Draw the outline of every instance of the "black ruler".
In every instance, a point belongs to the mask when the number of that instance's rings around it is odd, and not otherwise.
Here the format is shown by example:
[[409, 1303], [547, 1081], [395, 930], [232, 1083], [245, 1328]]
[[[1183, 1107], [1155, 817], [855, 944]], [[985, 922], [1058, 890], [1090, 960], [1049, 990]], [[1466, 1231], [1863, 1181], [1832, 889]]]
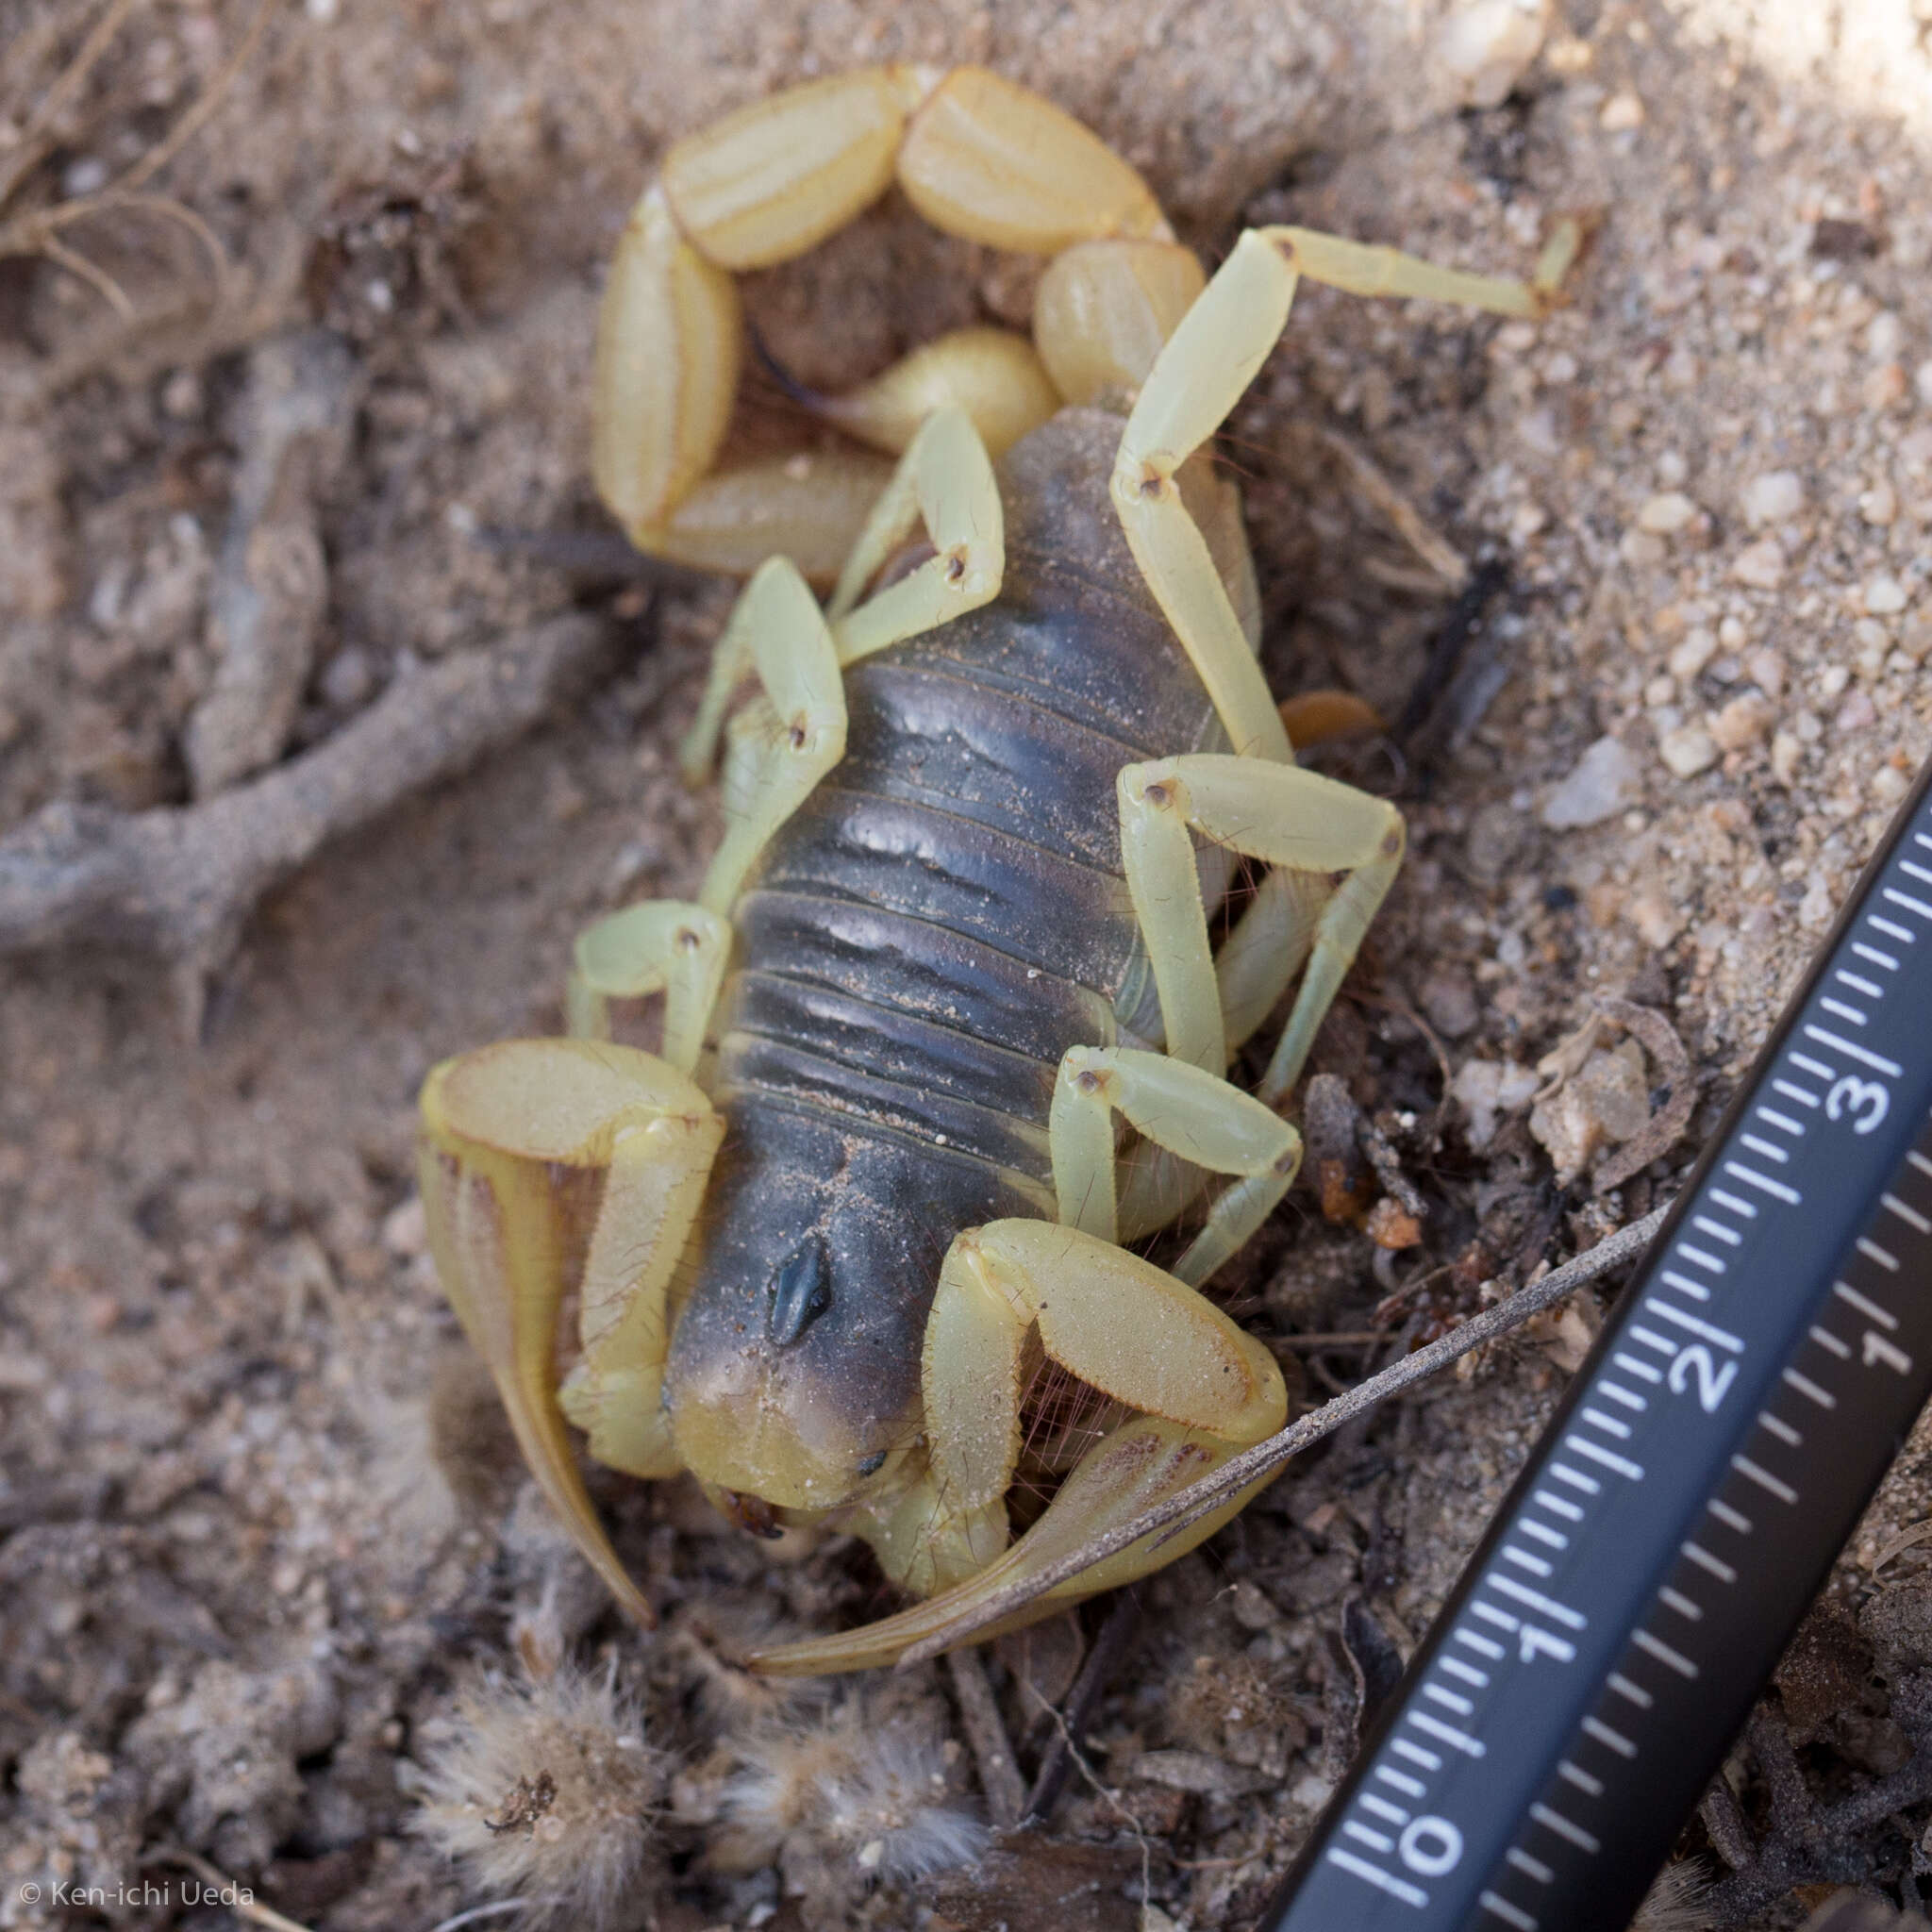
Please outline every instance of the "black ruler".
[[1274, 1932], [1622, 1932], [1932, 1389], [1932, 766], [1922, 776], [1347, 1779], [1261, 1925]]

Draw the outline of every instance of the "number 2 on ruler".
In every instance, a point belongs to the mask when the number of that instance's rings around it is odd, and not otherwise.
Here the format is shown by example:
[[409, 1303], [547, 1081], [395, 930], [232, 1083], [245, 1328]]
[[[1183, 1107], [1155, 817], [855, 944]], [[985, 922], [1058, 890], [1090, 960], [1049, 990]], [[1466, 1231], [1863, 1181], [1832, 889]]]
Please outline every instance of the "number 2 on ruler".
[[1699, 1404], [1706, 1413], [1715, 1413], [1737, 1374], [1737, 1361], [1717, 1362], [1708, 1348], [1701, 1344], [1690, 1344], [1679, 1351], [1672, 1361], [1667, 1375], [1668, 1385], [1674, 1393], [1687, 1393], [1694, 1378]]

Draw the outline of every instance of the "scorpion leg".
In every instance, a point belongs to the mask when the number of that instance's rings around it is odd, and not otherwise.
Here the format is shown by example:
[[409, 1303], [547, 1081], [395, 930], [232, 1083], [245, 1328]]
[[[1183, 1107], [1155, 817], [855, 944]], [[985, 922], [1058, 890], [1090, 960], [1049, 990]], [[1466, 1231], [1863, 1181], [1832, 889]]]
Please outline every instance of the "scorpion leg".
[[[754, 1668], [790, 1675], [889, 1663], [914, 1641], [939, 1636], [992, 1594], [1133, 1516], [1281, 1426], [1287, 1394], [1269, 1351], [1174, 1274], [1076, 1228], [1031, 1220], [1006, 1220], [963, 1233], [953, 1242], [942, 1268], [924, 1345], [924, 1403], [936, 1492], [948, 1509], [970, 1515], [1003, 1496], [1018, 1465], [1030, 1341], [1080, 1379], [1136, 1411], [1082, 1457], [1041, 1519], [1000, 1557], [970, 1578], [896, 1616], [850, 1633], [755, 1655]], [[1247, 1500], [1245, 1496], [1154, 1548], [1137, 1543], [1042, 1596], [995, 1630], [1035, 1621], [1056, 1607], [1145, 1574], [1205, 1538]]]
[[[1004, 512], [987, 447], [971, 419], [958, 408], [946, 407], [930, 415], [917, 432], [847, 560], [826, 612], [841, 667], [984, 606], [997, 596], [1005, 570]], [[865, 588], [923, 524], [937, 554], [859, 605]]]
[[[1225, 1052], [1222, 1009], [1198, 890], [1181, 891], [1182, 878], [1192, 879], [1194, 831], [1246, 857], [1305, 877], [1345, 874], [1314, 918], [1307, 965], [1288, 1022], [1257, 1094], [1271, 1107], [1282, 1101], [1298, 1077], [1313, 1037], [1400, 865], [1405, 841], [1404, 820], [1391, 805], [1342, 783], [1296, 767], [1221, 755], [1190, 755], [1124, 768], [1120, 776], [1124, 868], [1153, 966], [1172, 1053], [1176, 1038]], [[1198, 1065], [1214, 1064], [1189, 1052]]]
[[1133, 1049], [1075, 1046], [1061, 1060], [1049, 1118], [1049, 1139], [1061, 1222], [1111, 1243], [1118, 1241], [1114, 1114], [1118, 1111], [1143, 1139], [1202, 1170], [1236, 1177], [1209, 1207], [1207, 1224], [1171, 1271], [1190, 1287], [1198, 1287], [1255, 1232], [1285, 1193], [1301, 1163], [1301, 1140], [1295, 1129], [1253, 1096], [1188, 1061]]
[[714, 652], [709, 680], [697, 718], [679, 753], [687, 779], [706, 774], [714, 756], [720, 722], [732, 692], [748, 669], [757, 671], [763, 695], [732, 721], [723, 791], [729, 825], [700, 889], [699, 904], [725, 918], [746, 875], [770, 838], [844, 754], [847, 715], [835, 645], [824, 618], [797, 567], [785, 557], [773, 557], [759, 566], [741, 596]]
[[568, 1032], [577, 1038], [608, 1039], [608, 1000], [664, 993], [663, 1059], [681, 1074], [690, 1074], [696, 1066], [708, 1023], [724, 978], [731, 947], [728, 923], [696, 904], [668, 900], [637, 904], [598, 921], [580, 932], [575, 941], [567, 994]]
[[1297, 227], [1248, 229], [1163, 347], [1132, 411], [1118, 454], [1110, 489], [1130, 546], [1169, 622], [1208, 690], [1236, 752], [1285, 764], [1292, 761], [1288, 737], [1199, 530], [1182, 502], [1175, 473], [1221, 425], [1259, 370], [1286, 325], [1300, 275], [1359, 293], [1429, 297], [1506, 314], [1541, 317], [1556, 305], [1557, 282], [1576, 252], [1578, 230], [1564, 223], [1530, 282], [1463, 275], [1386, 248], [1371, 248]]
[[[431, 1247], [444, 1292], [494, 1379], [527, 1464], [583, 1554], [628, 1612], [648, 1625], [654, 1615], [612, 1551], [584, 1488], [563, 1424], [564, 1412], [588, 1431], [597, 1459], [644, 1474], [668, 1474], [678, 1467], [658, 1399], [669, 1332], [669, 1286], [696, 1215], [724, 1124], [695, 1084], [658, 1058], [605, 1041], [549, 1040], [507, 1041], [468, 1053], [434, 1068], [423, 1089], [419, 1171]], [[577, 1276], [581, 1356], [560, 1401], [556, 1388], [558, 1324], [568, 1281]]]

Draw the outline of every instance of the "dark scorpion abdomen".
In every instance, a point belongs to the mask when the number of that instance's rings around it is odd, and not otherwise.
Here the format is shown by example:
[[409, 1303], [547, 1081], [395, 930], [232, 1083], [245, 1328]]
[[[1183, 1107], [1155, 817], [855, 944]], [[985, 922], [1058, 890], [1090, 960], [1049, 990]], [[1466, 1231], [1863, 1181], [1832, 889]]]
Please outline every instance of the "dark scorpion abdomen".
[[774, 839], [734, 911], [741, 949], [720, 1009], [713, 1098], [728, 1123], [670, 1365], [671, 1405], [725, 1401], [739, 1416], [778, 1419], [825, 1474], [872, 1460], [915, 1424], [922, 1338], [941, 1261], [956, 1233], [993, 1218], [1054, 1213], [1046, 1124], [1058, 1060], [1071, 1045], [1158, 1041], [1158, 1008], [1121, 868], [1115, 779], [1123, 764], [1222, 744], [1208, 696], [1148, 593], [1122, 537], [1106, 490], [1121, 421], [1095, 411], [1067, 411], [1019, 446], [1000, 468], [1008, 545], [1003, 593], [992, 605], [856, 666], [845, 679], [850, 719], [846, 757]]

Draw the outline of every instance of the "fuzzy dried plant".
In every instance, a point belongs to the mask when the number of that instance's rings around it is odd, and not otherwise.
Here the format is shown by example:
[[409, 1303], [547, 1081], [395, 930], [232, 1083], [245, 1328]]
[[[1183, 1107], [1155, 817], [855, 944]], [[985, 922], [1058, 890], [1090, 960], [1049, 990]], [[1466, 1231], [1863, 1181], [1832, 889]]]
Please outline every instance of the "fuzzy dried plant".
[[462, 1867], [468, 1889], [493, 1899], [517, 1902], [529, 1926], [562, 1924], [608, 1932], [641, 1920], [653, 1891], [657, 1823], [670, 1761], [645, 1741], [640, 1707], [618, 1690], [610, 1674], [592, 1677], [566, 1668], [537, 1683], [475, 1679], [459, 1693], [454, 1713], [424, 1757], [425, 1784], [413, 1828]]

